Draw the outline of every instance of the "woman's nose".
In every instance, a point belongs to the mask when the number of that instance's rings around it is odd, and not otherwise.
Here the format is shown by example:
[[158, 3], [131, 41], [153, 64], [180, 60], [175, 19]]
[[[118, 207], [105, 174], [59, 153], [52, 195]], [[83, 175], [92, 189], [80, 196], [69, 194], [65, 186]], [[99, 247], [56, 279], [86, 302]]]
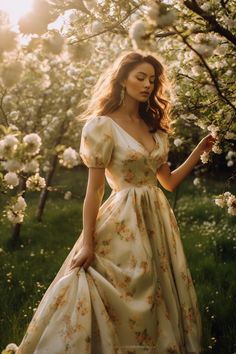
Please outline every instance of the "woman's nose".
[[151, 82], [147, 81], [145, 83], [145, 88], [150, 88], [150, 83]]

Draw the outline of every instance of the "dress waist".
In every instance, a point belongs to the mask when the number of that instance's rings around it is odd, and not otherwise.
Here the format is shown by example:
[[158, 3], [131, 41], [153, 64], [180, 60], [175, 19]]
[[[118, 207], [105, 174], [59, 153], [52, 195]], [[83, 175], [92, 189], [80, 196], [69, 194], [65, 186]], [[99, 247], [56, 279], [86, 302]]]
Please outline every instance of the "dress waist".
[[112, 188], [112, 194], [124, 191], [134, 190], [135, 189], [139, 190], [141, 189], [145, 190], [156, 189], [161, 189], [156, 185], [158, 184], [148, 183], [150, 184], [145, 183], [147, 184], [142, 184], [136, 185], [132, 184], [132, 185], [121, 186], [114, 188]]

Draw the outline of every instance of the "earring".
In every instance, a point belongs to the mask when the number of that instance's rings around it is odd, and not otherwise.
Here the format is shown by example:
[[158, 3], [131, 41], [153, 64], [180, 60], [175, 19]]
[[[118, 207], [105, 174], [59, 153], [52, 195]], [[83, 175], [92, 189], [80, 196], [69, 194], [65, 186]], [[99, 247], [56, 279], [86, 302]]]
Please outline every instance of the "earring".
[[147, 113], [148, 109], [149, 111], [151, 107], [150, 103], [150, 99], [148, 98], [146, 110]]
[[122, 105], [124, 99], [125, 93], [125, 87], [122, 86], [122, 88], [120, 94], [120, 100], [119, 105]]

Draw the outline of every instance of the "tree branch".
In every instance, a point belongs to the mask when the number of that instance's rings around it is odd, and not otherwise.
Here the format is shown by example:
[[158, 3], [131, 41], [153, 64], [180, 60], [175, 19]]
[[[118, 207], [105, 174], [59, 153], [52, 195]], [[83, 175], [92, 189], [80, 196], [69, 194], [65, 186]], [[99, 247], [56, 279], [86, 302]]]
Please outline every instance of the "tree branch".
[[182, 33], [178, 31], [176, 27], [173, 27], [182, 39], [185, 44], [198, 56], [205, 67], [213, 83], [214, 84], [219, 97], [225, 102], [232, 108], [233, 108], [234, 112], [236, 112], [236, 108], [232, 102], [222, 93], [221, 89], [217, 80], [213, 74], [211, 70], [203, 56], [195, 49], [193, 48]]
[[210, 25], [213, 30], [229, 40], [232, 43], [236, 46], [236, 38], [229, 30], [225, 28], [217, 22], [216, 17], [211, 14], [210, 14], [203, 10], [201, 8], [197, 3], [196, 0], [185, 0], [184, 3], [185, 6], [192, 11], [197, 14], [205, 20]]
[[138, 5], [134, 8], [119, 21], [117, 21], [113, 24], [107, 27], [103, 30], [95, 34], [93, 34], [75, 41], [68, 43], [71, 45], [73, 45], [92, 38], [96, 37], [100, 35], [111, 31], [116, 28], [116, 27], [120, 25], [128, 18], [129, 18], [131, 14], [135, 12], [141, 5]]

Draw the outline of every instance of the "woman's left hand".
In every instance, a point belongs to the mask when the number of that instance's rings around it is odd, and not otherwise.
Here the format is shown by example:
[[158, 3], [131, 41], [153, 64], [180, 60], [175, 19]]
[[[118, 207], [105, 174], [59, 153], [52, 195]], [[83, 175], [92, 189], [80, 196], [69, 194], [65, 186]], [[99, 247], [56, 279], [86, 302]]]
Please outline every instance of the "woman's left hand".
[[210, 134], [209, 134], [206, 136], [199, 142], [198, 147], [200, 149], [201, 153], [205, 152], [209, 152], [211, 151], [214, 144], [216, 140], [216, 138], [215, 138]]

